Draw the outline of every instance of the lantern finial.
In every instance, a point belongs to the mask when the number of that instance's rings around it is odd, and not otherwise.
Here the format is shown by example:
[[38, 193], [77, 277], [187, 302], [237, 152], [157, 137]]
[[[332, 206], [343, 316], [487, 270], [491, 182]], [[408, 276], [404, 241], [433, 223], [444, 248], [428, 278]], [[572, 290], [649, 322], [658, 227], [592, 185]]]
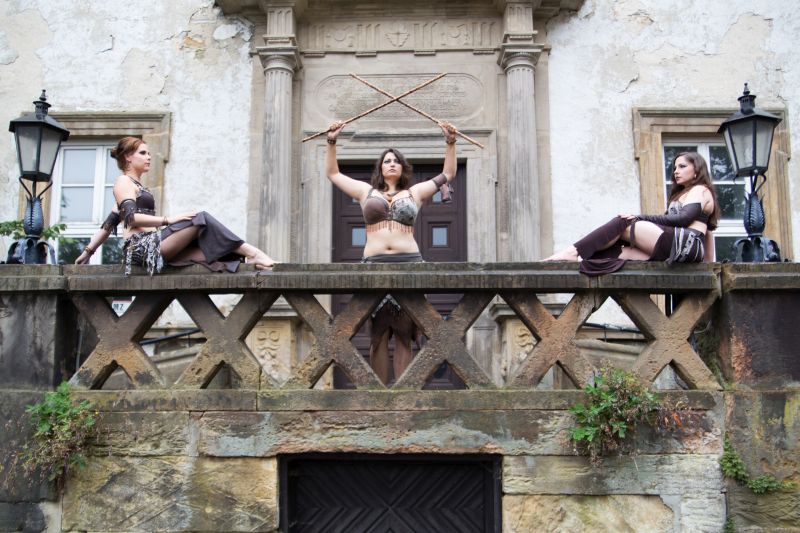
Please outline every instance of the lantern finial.
[[743, 93], [743, 95], [737, 99], [740, 103], [740, 110], [742, 114], [747, 115], [752, 114], [755, 107], [755, 103], [756, 95], [751, 95], [748, 87], [748, 83], [745, 83]]

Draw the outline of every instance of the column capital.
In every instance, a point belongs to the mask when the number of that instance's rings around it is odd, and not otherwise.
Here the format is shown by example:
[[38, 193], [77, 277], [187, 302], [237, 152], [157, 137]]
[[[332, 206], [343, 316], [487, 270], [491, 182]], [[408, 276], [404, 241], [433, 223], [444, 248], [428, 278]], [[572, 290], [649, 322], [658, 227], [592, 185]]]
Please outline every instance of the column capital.
[[506, 72], [515, 67], [528, 67], [533, 68], [536, 64], [541, 53], [544, 49], [544, 45], [531, 42], [529, 39], [521, 39], [518, 41], [507, 35], [506, 40], [501, 46], [501, 52], [497, 62]]
[[293, 38], [281, 39], [271, 38], [265, 35], [264, 40], [266, 44], [264, 46], [256, 47], [256, 52], [261, 60], [264, 70], [283, 69], [293, 73], [302, 68], [302, 63], [298, 48]]

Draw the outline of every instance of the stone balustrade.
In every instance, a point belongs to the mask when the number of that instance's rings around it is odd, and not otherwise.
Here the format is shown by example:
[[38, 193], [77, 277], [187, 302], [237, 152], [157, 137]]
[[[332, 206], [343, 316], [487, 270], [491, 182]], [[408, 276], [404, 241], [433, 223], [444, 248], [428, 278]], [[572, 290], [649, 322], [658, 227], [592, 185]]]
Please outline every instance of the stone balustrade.
[[[532, 389], [555, 364], [580, 388], [588, 383], [596, 368], [582, 353], [575, 338], [586, 319], [608, 299], [613, 298], [643, 334], [647, 342], [631, 368], [647, 383], [652, 383], [663, 369], [670, 365], [691, 389], [718, 390], [721, 386], [687, 340], [693, 329], [722, 294], [721, 268], [710, 265], [691, 265], [669, 270], [646, 264], [608, 277], [590, 278], [579, 274], [573, 264], [502, 264], [433, 264], [357, 265], [345, 264], [279, 265], [271, 274], [246, 271], [232, 275], [212, 274], [200, 269], [177, 270], [151, 277], [144, 275], [123, 276], [118, 267], [4, 267], [0, 291], [13, 301], [13, 295], [57, 297], [62, 307], [70, 301], [97, 333], [97, 343], [70, 381], [79, 388], [99, 389], [117, 367], [124, 371], [135, 389], [204, 389], [223, 364], [236, 375], [238, 389], [311, 389], [332, 364], [344, 371], [357, 389], [381, 389], [385, 387], [350, 341], [388, 293], [409, 313], [427, 340], [405, 373], [390, 386], [396, 390], [420, 390], [439, 365], [446, 361], [469, 389]], [[470, 353], [464, 341], [467, 330], [498, 295], [539, 341], [504, 383], [497, 383]], [[283, 383], [266, 373], [243, 341], [254, 326], [282, 296], [315, 338], [307, 354], [303, 352]], [[174, 384], [168, 382], [138, 343], [174, 299], [180, 303], [208, 339]], [[445, 320], [425, 298], [426, 293], [461, 293], [464, 296]], [[353, 297], [338, 315], [332, 318], [315, 295], [352, 292]], [[208, 296], [219, 293], [243, 295], [227, 317], [222, 315]], [[650, 296], [662, 293], [681, 294], [681, 303], [668, 318]], [[560, 314], [554, 317], [541, 300], [548, 293], [568, 294], [569, 299]], [[111, 309], [108, 296], [135, 295], [129, 309], [120, 317]]]
[[[59, 512], [62, 530], [105, 531], [274, 531], [280, 528], [282, 459], [315, 454], [393, 454], [475, 455], [501, 458], [503, 531], [530, 531], [547, 512], [608, 514], [605, 524], [641, 520], [645, 530], [720, 531], [728, 512], [740, 525], [797, 523], [796, 497], [790, 493], [755, 499], [747, 490], [722, 478], [717, 461], [727, 433], [751, 468], [767, 468], [782, 480], [796, 476], [800, 366], [797, 362], [800, 268], [793, 264], [714, 264], [665, 266], [632, 263], [618, 273], [594, 279], [581, 275], [575, 264], [421, 264], [383, 265], [281, 264], [271, 273], [211, 274], [199, 267], [125, 278], [118, 267], [0, 266], [0, 415], [10, 421], [67, 375], [103, 418], [87, 469], [70, 481]], [[595, 355], [605, 343], [580, 337], [588, 316], [611, 298], [638, 328], [637, 342], [604, 361], [627, 366], [652, 385], [668, 366], [681, 379], [671, 382], [692, 390], [661, 391], [667, 400], [685, 407], [685, 425], [666, 436], [644, 431], [636, 436], [637, 457], [610, 458], [601, 474], [574, 453], [567, 437], [573, 419], [568, 409], [585, 398], [580, 390], [600, 364]], [[381, 382], [350, 340], [388, 292], [412, 317], [427, 339], [407, 370], [391, 384]], [[179, 302], [206, 339], [176, 379], [169, 379], [139, 343], [173, 300]], [[499, 302], [537, 341], [500, 379], [466, 334], [479, 316], [492, 315]], [[310, 332], [282, 376], [270, 371], [247, 347], [246, 336], [264, 316], [274, 316], [276, 307]], [[56, 497], [45, 488], [22, 484], [0, 493], [0, 524], [45, 524], [45, 507], [39, 500]], [[426, 382], [445, 360], [469, 390], [426, 390]], [[319, 388], [321, 377], [332, 365], [342, 369], [355, 387], [352, 391]], [[719, 367], [712, 372], [688, 340], [700, 324], [715, 342], [703, 355]], [[445, 319], [424, 296], [443, 293], [464, 295]], [[128, 376], [132, 390], [99, 390], [117, 369]], [[556, 365], [567, 378], [552, 383], [572, 390], [544, 390], [544, 374]], [[226, 391], [209, 387], [222, 366], [237, 376]], [[667, 317], [653, 295], [679, 295], [680, 305]], [[354, 295], [335, 317], [327, 311], [331, 294]], [[136, 297], [120, 317], [108, 302], [117, 296]], [[226, 314], [215, 303], [216, 295], [240, 295]], [[0, 434], [0, 448], [14, 445], [14, 434]], [[223, 498], [225, 505], [207, 505], [211, 498]], [[489, 349], [489, 360], [503, 355]]]
[[[608, 299], [613, 299], [641, 332], [645, 344], [630, 366], [646, 382], [652, 384], [665, 367], [670, 367], [690, 389], [719, 390], [721, 385], [687, 340], [698, 323], [715, 306], [713, 325], [720, 339], [721, 369], [728, 379], [754, 385], [784, 386], [800, 379], [790, 357], [797, 330], [784, 323], [795, 304], [800, 284], [800, 269], [793, 264], [763, 265], [682, 265], [668, 270], [657, 264], [632, 265], [613, 275], [594, 278], [581, 275], [574, 264], [522, 263], [469, 264], [426, 263], [387, 265], [319, 264], [282, 264], [269, 274], [246, 269], [236, 274], [211, 274], [199, 267], [172, 271], [153, 277], [142, 274], [124, 277], [120, 267], [38, 266], [0, 266], [0, 320], [3, 369], [0, 386], [11, 376], [19, 387], [50, 388], [73, 355], [71, 343], [78, 315], [96, 331], [96, 343], [70, 380], [77, 388], [100, 389], [114, 370], [122, 369], [136, 389], [204, 389], [223, 365], [236, 376], [235, 388], [298, 390], [312, 388], [333, 364], [345, 373], [357, 390], [386, 389], [350, 341], [388, 293], [409, 313], [427, 340], [405, 373], [390, 385], [392, 390], [421, 390], [435, 370], [445, 361], [470, 390], [535, 389], [548, 371], [556, 365], [579, 389], [589, 382], [597, 364], [583, 354], [577, 335], [587, 318]], [[537, 340], [532, 351], [501, 381], [473, 356], [465, 343], [466, 332], [486, 308], [500, 297]], [[244, 338], [281, 297], [314, 337], [304, 353], [299, 353], [286, 376], [270, 375], [248, 349]], [[179, 302], [206, 337], [205, 343], [177, 380], [167, 380], [138, 343], [173, 300]], [[458, 293], [464, 296], [445, 320], [424, 297], [431, 293]], [[354, 294], [344, 309], [332, 318], [318, 296], [341, 293]], [[231, 313], [224, 317], [209, 297], [215, 294], [241, 294]], [[668, 293], [679, 296], [680, 305], [668, 317], [651, 296]], [[115, 295], [135, 296], [128, 310], [118, 317], [108, 302]], [[556, 315], [542, 302], [555, 293], [561, 295], [563, 307]], [[768, 346], [775, 355], [767, 361], [754, 355]]]

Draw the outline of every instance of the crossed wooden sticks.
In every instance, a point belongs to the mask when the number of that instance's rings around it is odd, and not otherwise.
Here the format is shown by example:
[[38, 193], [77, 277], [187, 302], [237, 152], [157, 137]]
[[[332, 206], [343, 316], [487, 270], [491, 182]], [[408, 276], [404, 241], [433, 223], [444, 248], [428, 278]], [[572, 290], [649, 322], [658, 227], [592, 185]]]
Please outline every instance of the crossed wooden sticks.
[[[447, 73], [443, 73], [397, 96], [385, 91], [355, 74], [351, 73], [350, 76], [354, 78], [380, 93], [391, 99], [366, 111], [344, 121], [342, 123], [347, 124], [374, 112], [392, 103], [397, 102], [438, 124], [442, 121], [415, 107], [401, 100], [401, 99], [426, 86], [444, 77]], [[477, 146], [484, 148], [482, 144], [478, 142], [466, 135], [456, 130], [456, 135]], [[330, 130], [325, 130], [302, 139], [302, 143], [325, 134]]]

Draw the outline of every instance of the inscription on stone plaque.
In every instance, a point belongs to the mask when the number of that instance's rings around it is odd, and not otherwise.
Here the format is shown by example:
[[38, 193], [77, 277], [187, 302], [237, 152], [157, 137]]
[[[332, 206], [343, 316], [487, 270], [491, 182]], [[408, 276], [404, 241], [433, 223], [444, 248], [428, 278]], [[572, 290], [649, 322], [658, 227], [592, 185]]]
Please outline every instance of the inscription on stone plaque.
[[[403, 100], [439, 119], [453, 121], [465, 119], [478, 112], [483, 106], [483, 91], [480, 82], [474, 77], [464, 74], [451, 74], [404, 98]], [[325, 79], [317, 86], [316, 97], [312, 100], [311, 105], [319, 106], [317, 110], [327, 120], [351, 118], [390, 99], [349, 76], [341, 75]], [[393, 95], [398, 95], [433, 77], [433, 74], [398, 76], [384, 75], [362, 76]], [[359, 120], [361, 121], [392, 120], [426, 120], [422, 117], [399, 103], [395, 102]]]
[[501, 39], [500, 25], [499, 21], [483, 19], [459, 19], [435, 20], [426, 19], [397, 22], [390, 21], [378, 22], [326, 22], [305, 24], [298, 31], [298, 42], [301, 52], [316, 53], [330, 51], [355, 53], [359, 52], [408, 50], [467, 49], [485, 50], [499, 47]]

